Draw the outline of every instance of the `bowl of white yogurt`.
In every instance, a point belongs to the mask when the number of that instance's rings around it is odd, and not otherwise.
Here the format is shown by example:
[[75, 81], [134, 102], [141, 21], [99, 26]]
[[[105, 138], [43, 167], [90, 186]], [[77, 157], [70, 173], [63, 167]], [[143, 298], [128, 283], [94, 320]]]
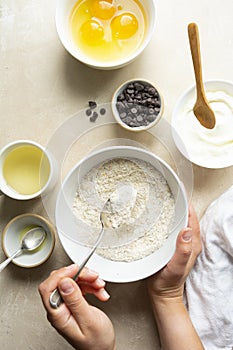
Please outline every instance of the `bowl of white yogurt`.
[[174, 141], [180, 152], [193, 163], [202, 167], [215, 169], [228, 167], [233, 165], [233, 83], [228, 81], [218, 80], [209, 80], [204, 83], [206, 97], [215, 114], [216, 124], [213, 129], [207, 129], [200, 124], [193, 112], [193, 108], [196, 98], [196, 89], [194, 85], [183, 93], [178, 100], [174, 109], [172, 117], [172, 133]]

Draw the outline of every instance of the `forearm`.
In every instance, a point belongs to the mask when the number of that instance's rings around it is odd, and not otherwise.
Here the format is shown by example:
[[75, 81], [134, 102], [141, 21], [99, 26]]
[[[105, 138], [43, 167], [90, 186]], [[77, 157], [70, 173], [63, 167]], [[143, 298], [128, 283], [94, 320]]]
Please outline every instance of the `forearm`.
[[181, 300], [171, 300], [167, 301], [159, 300], [159, 301], [152, 298], [152, 306], [158, 329], [161, 343], [163, 350], [203, 350], [204, 348], [198, 335], [192, 324], [191, 320], [185, 307]]

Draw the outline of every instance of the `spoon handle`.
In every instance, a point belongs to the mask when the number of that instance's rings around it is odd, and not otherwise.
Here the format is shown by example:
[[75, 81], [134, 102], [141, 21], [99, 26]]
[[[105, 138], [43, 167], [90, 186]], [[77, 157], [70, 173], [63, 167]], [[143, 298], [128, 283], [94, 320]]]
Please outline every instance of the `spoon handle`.
[[[79, 268], [78, 272], [72, 277], [74, 281], [75, 280], [76, 280], [83, 269], [86, 265], [89, 260], [94, 253], [100, 242], [103, 236], [104, 232], [104, 226], [102, 223], [102, 228], [100, 232], [99, 236], [96, 241], [94, 245], [90, 251], [87, 256], [80, 265]], [[51, 306], [51, 307], [55, 309], [59, 307], [63, 301], [59, 291], [57, 287], [50, 295], [49, 301]]]
[[0, 273], [12, 260], [22, 252], [22, 249], [21, 248], [17, 251], [3, 262], [0, 264]]
[[[60, 306], [63, 301], [59, 291], [57, 287], [51, 294], [49, 299], [51, 307], [56, 309], [57, 308]], [[81, 272], [85, 266], [85, 265], [86, 264], [82, 263], [79, 268], [78, 272], [71, 278], [74, 280], [76, 280]]]
[[189, 40], [192, 57], [195, 75], [197, 91], [197, 95], [203, 97], [204, 95], [204, 91], [202, 75], [201, 57], [200, 50], [200, 44], [198, 28], [197, 24], [191, 22], [188, 26], [188, 30]]

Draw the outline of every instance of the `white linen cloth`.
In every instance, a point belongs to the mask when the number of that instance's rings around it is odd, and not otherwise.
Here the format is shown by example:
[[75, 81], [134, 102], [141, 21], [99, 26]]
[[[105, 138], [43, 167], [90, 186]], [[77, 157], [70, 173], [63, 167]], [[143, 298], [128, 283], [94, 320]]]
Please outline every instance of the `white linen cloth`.
[[201, 339], [206, 350], [233, 350], [233, 185], [209, 206], [200, 223], [203, 246], [202, 252], [198, 258], [194, 267], [186, 281], [186, 295], [187, 307], [194, 326]]

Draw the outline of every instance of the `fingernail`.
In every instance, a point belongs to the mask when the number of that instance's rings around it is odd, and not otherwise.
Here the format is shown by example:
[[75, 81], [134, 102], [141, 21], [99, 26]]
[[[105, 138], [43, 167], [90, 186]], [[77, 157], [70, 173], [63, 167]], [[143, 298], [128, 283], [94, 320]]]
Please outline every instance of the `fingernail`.
[[185, 228], [184, 234], [183, 232], [182, 238], [185, 242], [189, 242], [192, 238], [192, 230], [191, 228], [187, 228], [186, 230]]
[[101, 288], [105, 287], [106, 284], [105, 281], [101, 280], [103, 279], [98, 278], [95, 282], [98, 287]]
[[105, 299], [109, 299], [110, 297], [110, 296], [105, 289], [102, 289], [101, 292], [103, 298]]
[[75, 264], [71, 264], [71, 265], [64, 267], [68, 270], [72, 270], [76, 267], [78, 266]]
[[66, 294], [70, 294], [74, 291], [74, 287], [71, 280], [67, 278], [66, 278], [61, 281], [59, 286], [62, 293]]
[[89, 276], [93, 276], [97, 277], [98, 275], [99, 274], [95, 271], [91, 269], [87, 268], [86, 272]]

